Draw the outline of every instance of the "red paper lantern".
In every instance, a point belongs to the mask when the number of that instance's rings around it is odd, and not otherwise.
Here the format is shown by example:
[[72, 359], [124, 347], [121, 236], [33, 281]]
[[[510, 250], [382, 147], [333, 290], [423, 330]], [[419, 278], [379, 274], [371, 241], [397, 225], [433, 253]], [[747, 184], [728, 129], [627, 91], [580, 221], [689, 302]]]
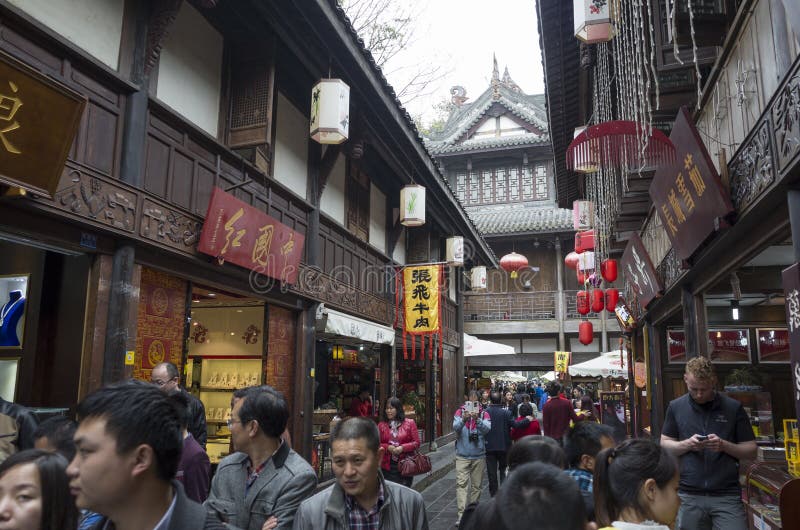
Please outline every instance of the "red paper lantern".
[[587, 230], [589, 231], [577, 232], [575, 235], [575, 252], [579, 253], [579, 254], [590, 250], [594, 250], [595, 246], [595, 237], [594, 230]]
[[588, 275], [587, 275], [585, 271], [577, 270], [576, 271], [576, 277], [579, 284], [584, 284], [586, 281]]
[[513, 251], [512, 253], [507, 254], [501, 258], [500, 263], [501, 268], [511, 273], [511, 278], [517, 278], [517, 271], [528, 266], [528, 261], [526, 257]]
[[593, 324], [589, 321], [582, 321], [579, 325], [579, 338], [580, 342], [584, 345], [588, 345], [592, 343], [593, 339]]
[[610, 288], [605, 290], [605, 307], [608, 312], [614, 313], [617, 303], [619, 299], [619, 293], [618, 289], [614, 288]]
[[576, 270], [577, 268], [579, 257], [578, 253], [573, 251], [568, 254], [565, 258], [565, 266], [571, 269]]
[[656, 128], [651, 128], [647, 131], [649, 138], [644, 152], [640, 152], [640, 139], [645, 125], [631, 121], [616, 120], [602, 123], [588, 127], [575, 137], [566, 150], [566, 162], [568, 169], [572, 170], [589, 165], [595, 165], [605, 169], [622, 166], [653, 166], [671, 163], [675, 158], [675, 147], [668, 137]]
[[592, 297], [591, 310], [596, 313], [601, 312], [605, 306], [604, 293], [602, 289], [594, 289], [592, 292]]
[[588, 314], [590, 310], [590, 306], [589, 293], [586, 291], [578, 291], [576, 298], [576, 308], [578, 313], [582, 315]]
[[617, 279], [618, 275], [617, 262], [615, 259], [607, 259], [601, 262], [601, 273], [604, 280], [609, 283], [613, 283]]

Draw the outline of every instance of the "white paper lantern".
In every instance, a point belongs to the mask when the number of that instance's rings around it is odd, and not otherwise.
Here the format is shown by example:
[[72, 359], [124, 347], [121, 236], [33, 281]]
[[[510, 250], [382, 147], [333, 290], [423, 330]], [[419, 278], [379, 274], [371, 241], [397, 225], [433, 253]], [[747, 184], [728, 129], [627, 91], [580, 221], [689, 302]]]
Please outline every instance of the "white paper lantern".
[[585, 251], [585, 252], [578, 254], [578, 270], [583, 271], [589, 271], [595, 269], [595, 253], [592, 251]]
[[425, 224], [425, 187], [414, 184], [409, 184], [402, 188], [400, 194], [400, 221], [404, 226], [413, 227], [421, 226]]
[[446, 239], [446, 261], [449, 265], [460, 266], [464, 265], [464, 244], [462, 236], [454, 236]]
[[472, 290], [478, 290], [487, 288], [487, 270], [485, 266], [476, 266], [471, 269], [471, 284]]
[[[576, 149], [573, 154], [573, 170], [578, 173], [588, 174], [595, 173], [600, 170], [600, 160], [599, 145], [597, 141], [587, 141], [582, 143], [580, 148]], [[573, 138], [577, 138], [582, 133], [586, 130], [587, 126], [575, 127]]]
[[349, 86], [339, 79], [321, 79], [312, 91], [310, 130], [311, 138], [322, 144], [340, 144], [348, 139], [349, 129]]
[[576, 231], [584, 231], [589, 230], [593, 227], [594, 215], [594, 205], [592, 201], [577, 200], [573, 202], [573, 226]]
[[615, 21], [618, 10], [618, 0], [573, 0], [574, 22], [574, 33], [577, 38], [587, 44], [592, 44], [611, 41], [615, 34]]

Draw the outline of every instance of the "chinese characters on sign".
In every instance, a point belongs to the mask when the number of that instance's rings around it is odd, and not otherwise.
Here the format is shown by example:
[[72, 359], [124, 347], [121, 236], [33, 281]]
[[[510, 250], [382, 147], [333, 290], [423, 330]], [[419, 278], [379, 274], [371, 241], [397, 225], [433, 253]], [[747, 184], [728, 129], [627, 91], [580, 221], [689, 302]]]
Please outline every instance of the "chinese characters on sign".
[[56, 190], [71, 146], [78, 130], [86, 99], [81, 95], [32, 69], [0, 51], [0, 161], [0, 184], [21, 188], [37, 194], [52, 197]]
[[570, 362], [571, 352], [556, 351], [554, 354], [554, 372], [559, 373], [567, 373]]
[[433, 357], [434, 345], [434, 337], [439, 337], [438, 349], [440, 358], [442, 354], [442, 329], [440, 315], [440, 302], [442, 278], [442, 265], [427, 265], [425, 266], [413, 266], [402, 269], [403, 327], [403, 345], [404, 357], [407, 357], [406, 335], [411, 334], [411, 347], [412, 359], [416, 358], [416, 337], [421, 335], [421, 353], [424, 357], [427, 336], [429, 357]]
[[788, 332], [790, 356], [792, 379], [795, 400], [796, 416], [800, 418], [800, 302], [798, 293], [800, 292], [800, 264], [796, 263], [782, 271], [782, 282], [784, 287], [786, 319], [788, 326]]
[[766, 363], [786, 363], [790, 362], [789, 342], [789, 331], [785, 328], [772, 328], [768, 329], [757, 329], [757, 341], [759, 357], [759, 362]]
[[438, 331], [439, 327], [439, 266], [425, 266], [421, 267], [408, 267], [403, 270], [404, 298], [406, 329], [408, 333], [427, 333]]
[[637, 232], [632, 232], [620, 262], [623, 273], [630, 283], [639, 301], [639, 305], [643, 308], [663, 290], [659, 278], [641, 239]]
[[[708, 331], [707, 337], [711, 360], [715, 362], [730, 363], [750, 363], [750, 350], [749, 333], [747, 329], [713, 329]], [[669, 362], [676, 363], [682, 363], [687, 361], [686, 343], [684, 331], [673, 329], [667, 331], [667, 341]]]
[[214, 188], [198, 246], [199, 251], [217, 258], [222, 262], [227, 261], [290, 284], [296, 282], [304, 241], [304, 236], [261, 211], [243, 202], [219, 188]]
[[657, 168], [649, 192], [656, 210], [679, 259], [684, 260], [689, 258], [694, 252], [718, 226], [718, 219], [723, 218], [733, 210], [730, 198], [723, 190], [719, 176], [697, 131], [686, 108], [681, 108], [676, 118], [670, 137], [676, 149], [676, 161], [672, 164], [665, 164]]

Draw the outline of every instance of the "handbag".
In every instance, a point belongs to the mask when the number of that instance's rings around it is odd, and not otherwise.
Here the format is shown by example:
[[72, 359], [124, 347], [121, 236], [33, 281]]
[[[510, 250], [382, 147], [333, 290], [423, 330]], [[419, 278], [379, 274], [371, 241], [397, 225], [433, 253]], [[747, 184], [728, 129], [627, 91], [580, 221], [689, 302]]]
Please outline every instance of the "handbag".
[[414, 452], [402, 458], [398, 462], [398, 469], [402, 477], [408, 477], [430, 472], [431, 470], [431, 462], [428, 456], [416, 450]]

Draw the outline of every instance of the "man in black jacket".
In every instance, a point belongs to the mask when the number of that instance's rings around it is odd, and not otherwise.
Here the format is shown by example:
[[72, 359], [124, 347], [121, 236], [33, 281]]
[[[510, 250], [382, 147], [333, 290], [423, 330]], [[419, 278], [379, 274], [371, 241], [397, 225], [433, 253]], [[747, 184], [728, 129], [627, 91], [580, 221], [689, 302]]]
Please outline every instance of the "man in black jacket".
[[532, 418], [528, 417], [518, 421], [513, 418], [511, 412], [502, 406], [500, 392], [494, 390], [490, 396], [490, 404], [487, 411], [491, 419], [491, 429], [485, 438], [486, 442], [486, 459], [489, 481], [489, 490], [492, 498], [498, 490], [498, 485], [505, 480], [507, 461], [507, 453], [511, 445], [510, 428], [524, 428], [528, 426]]
[[167, 394], [171, 394], [175, 392], [182, 392], [188, 401], [189, 426], [187, 430], [204, 449], [206, 448], [207, 435], [206, 416], [203, 403], [196, 397], [192, 395], [180, 387], [180, 378], [178, 369], [176, 365], [170, 362], [162, 362], [154, 367], [151, 373], [151, 382]]

